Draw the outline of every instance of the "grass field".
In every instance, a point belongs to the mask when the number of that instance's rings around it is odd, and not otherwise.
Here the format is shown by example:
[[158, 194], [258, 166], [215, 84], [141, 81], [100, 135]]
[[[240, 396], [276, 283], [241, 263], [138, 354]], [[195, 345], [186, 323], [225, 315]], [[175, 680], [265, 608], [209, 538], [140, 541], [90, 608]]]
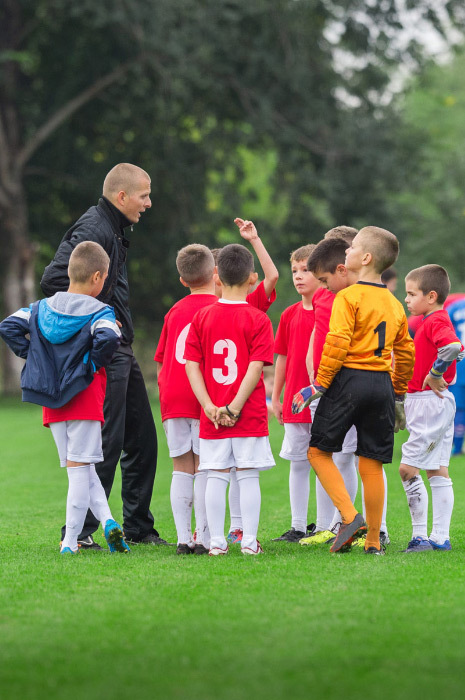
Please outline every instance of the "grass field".
[[[0, 695], [3, 700], [37, 698], [79, 700], [159, 699], [220, 700], [303, 699], [334, 700], [460, 698], [465, 694], [464, 640], [465, 636], [465, 528], [464, 523], [465, 458], [455, 459], [451, 470], [456, 496], [452, 533], [453, 551], [405, 555], [400, 552], [412, 533], [405, 497], [397, 472], [400, 451], [397, 447], [394, 465], [387, 468], [389, 484], [388, 526], [392, 543], [385, 558], [365, 557], [359, 550], [343, 555], [329, 555], [327, 548], [314, 549], [269, 541], [289, 527], [288, 464], [278, 459], [276, 468], [262, 475], [262, 512], [259, 537], [267, 553], [262, 557], [243, 557], [235, 547], [228, 557], [176, 557], [174, 548], [139, 546], [128, 556], [111, 556], [106, 552], [88, 552], [67, 559], [58, 555], [59, 528], [63, 521], [67, 486], [66, 473], [58, 467], [52, 435], [41, 426], [40, 409], [13, 400], [0, 402], [2, 494], [0, 512]], [[175, 531], [169, 504], [170, 464], [160, 427], [160, 455], [153, 506], [157, 526], [163, 536], [174, 542]], [[116, 519], [122, 517], [118, 481], [110, 500]], [[273, 420], [271, 440], [275, 456], [279, 452], [281, 429]], [[312, 484], [310, 519], [314, 518], [314, 492]]]

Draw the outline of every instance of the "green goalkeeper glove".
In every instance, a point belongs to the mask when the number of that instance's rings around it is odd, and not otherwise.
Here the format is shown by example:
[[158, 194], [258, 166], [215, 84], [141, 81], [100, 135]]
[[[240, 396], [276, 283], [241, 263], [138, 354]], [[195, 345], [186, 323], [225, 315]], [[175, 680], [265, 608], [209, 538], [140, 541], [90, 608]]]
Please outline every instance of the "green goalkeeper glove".
[[404, 405], [405, 395], [396, 395], [395, 400], [395, 419], [394, 432], [396, 433], [400, 430], [404, 430], [406, 427], [406, 421], [405, 410]]

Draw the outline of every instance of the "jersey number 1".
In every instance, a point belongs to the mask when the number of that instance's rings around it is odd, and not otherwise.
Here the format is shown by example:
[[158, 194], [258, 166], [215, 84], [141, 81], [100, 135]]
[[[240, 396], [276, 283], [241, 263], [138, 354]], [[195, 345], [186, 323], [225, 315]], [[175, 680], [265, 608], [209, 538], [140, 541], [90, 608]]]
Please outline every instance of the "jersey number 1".
[[374, 355], [378, 357], [382, 357], [382, 350], [384, 349], [385, 345], [386, 326], [386, 322], [382, 320], [374, 330], [374, 334], [379, 333], [379, 339], [378, 348], [374, 351]]

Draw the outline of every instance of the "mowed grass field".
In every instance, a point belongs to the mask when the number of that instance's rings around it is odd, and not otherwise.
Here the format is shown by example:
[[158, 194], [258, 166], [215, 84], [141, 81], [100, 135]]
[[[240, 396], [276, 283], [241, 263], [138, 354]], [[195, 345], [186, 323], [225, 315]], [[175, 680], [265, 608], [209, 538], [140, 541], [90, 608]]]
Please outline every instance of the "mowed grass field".
[[[162, 698], [168, 700], [352, 699], [460, 698], [465, 694], [465, 458], [455, 458], [451, 470], [456, 497], [451, 537], [454, 551], [406, 555], [401, 553], [412, 533], [405, 496], [397, 473], [400, 451], [398, 443], [394, 465], [387, 467], [389, 486], [388, 528], [392, 542], [385, 557], [366, 557], [359, 549], [343, 555], [330, 555], [327, 548], [309, 548], [269, 541], [289, 527], [288, 464], [277, 458], [283, 433], [276, 421], [271, 422], [271, 439], [278, 466], [261, 476], [262, 512], [259, 537], [265, 549], [264, 557], [242, 557], [238, 547], [232, 547], [228, 557], [176, 557], [174, 547], [138, 546], [127, 556], [88, 551], [65, 559], [58, 554], [59, 531], [64, 518], [67, 485], [66, 472], [59, 468], [51, 434], [41, 426], [41, 409], [12, 400], [0, 402], [1, 507], [0, 514], [0, 696], [4, 699], [66, 698], [70, 700]], [[152, 506], [158, 529], [169, 541], [176, 541], [169, 500], [171, 468], [155, 404], [161, 450]], [[115, 518], [121, 519], [120, 482], [118, 477], [110, 500]], [[313, 482], [308, 521], [315, 518]]]

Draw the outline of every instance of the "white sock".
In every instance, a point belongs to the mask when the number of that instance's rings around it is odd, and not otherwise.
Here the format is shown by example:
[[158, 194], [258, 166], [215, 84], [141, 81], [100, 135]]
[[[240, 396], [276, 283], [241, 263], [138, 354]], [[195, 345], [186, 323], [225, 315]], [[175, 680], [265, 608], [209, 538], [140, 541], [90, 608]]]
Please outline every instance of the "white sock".
[[224, 533], [224, 526], [226, 507], [226, 492], [230, 477], [229, 473], [225, 472], [209, 470], [207, 477], [207, 483], [205, 495], [205, 499], [207, 518], [210, 535], [210, 548], [219, 548], [224, 550], [228, 547]]
[[454, 495], [452, 481], [449, 477], [438, 476], [429, 477], [429, 482], [431, 489], [433, 517], [433, 527], [430, 539], [439, 544], [443, 544], [449, 537], [450, 522], [454, 503]]
[[231, 517], [230, 528], [230, 532], [237, 529], [243, 530], [240, 503], [240, 495], [236, 471], [234, 468], [230, 473], [229, 501], [230, 519]]
[[291, 511], [291, 527], [306, 534], [307, 526], [308, 504], [310, 487], [309, 482], [310, 464], [308, 460], [294, 461], [290, 461], [289, 483], [289, 487]]
[[[380, 532], [388, 533], [386, 521], [388, 489], [386, 473], [384, 467], [383, 468], [384, 494], [384, 500], [382, 518], [380, 529]], [[363, 482], [361, 482], [362, 508], [363, 516], [366, 521], [366, 513], [364, 497], [364, 493]]]
[[77, 540], [79, 534], [81, 533], [90, 503], [89, 466], [85, 465], [80, 467], [68, 467], [67, 469], [69, 484], [68, 489], [66, 513], [66, 532], [62, 544], [62, 549], [68, 547], [75, 552], [78, 549]]
[[316, 510], [317, 514], [316, 519], [316, 525], [315, 532], [329, 530], [334, 517], [339, 514], [332, 501], [319, 481], [317, 476], [315, 481], [316, 501]]
[[355, 457], [354, 453], [347, 453], [339, 452], [337, 453], [333, 453], [333, 460], [343, 478], [347, 490], [351, 499], [352, 503], [354, 503], [357, 494], [358, 486], [358, 475], [355, 463]]
[[191, 523], [192, 515], [193, 495], [194, 475], [179, 471], [173, 471], [170, 494], [171, 505], [177, 533], [177, 543], [192, 545], [192, 538]]
[[[316, 522], [316, 532], [326, 530], [332, 530], [336, 525], [342, 521], [339, 511], [334, 506], [334, 504], [321, 485], [317, 477], [316, 480], [317, 517]], [[339, 452], [332, 455], [334, 463], [340, 472], [353, 503], [357, 494], [358, 484], [358, 476], [355, 461], [355, 454]]]
[[259, 478], [259, 471], [255, 469], [237, 471], [237, 480], [239, 485], [240, 493], [241, 512], [243, 519], [243, 536], [241, 544], [241, 548], [249, 548], [256, 551], [257, 547], [257, 534], [259, 521], [261, 502], [261, 496]]
[[205, 503], [205, 494], [207, 482], [207, 472], [204, 470], [194, 474], [194, 507], [196, 527], [196, 543], [201, 544], [208, 549], [210, 545], [210, 535], [208, 527], [207, 517]]
[[421, 476], [417, 475], [411, 479], [402, 482], [406, 494], [412, 521], [412, 539], [419, 536], [427, 539], [428, 494], [423, 480]]
[[89, 479], [90, 485], [90, 508], [96, 519], [100, 521], [104, 528], [108, 519], [113, 519], [104, 490], [94, 464], [90, 464], [90, 475]]

